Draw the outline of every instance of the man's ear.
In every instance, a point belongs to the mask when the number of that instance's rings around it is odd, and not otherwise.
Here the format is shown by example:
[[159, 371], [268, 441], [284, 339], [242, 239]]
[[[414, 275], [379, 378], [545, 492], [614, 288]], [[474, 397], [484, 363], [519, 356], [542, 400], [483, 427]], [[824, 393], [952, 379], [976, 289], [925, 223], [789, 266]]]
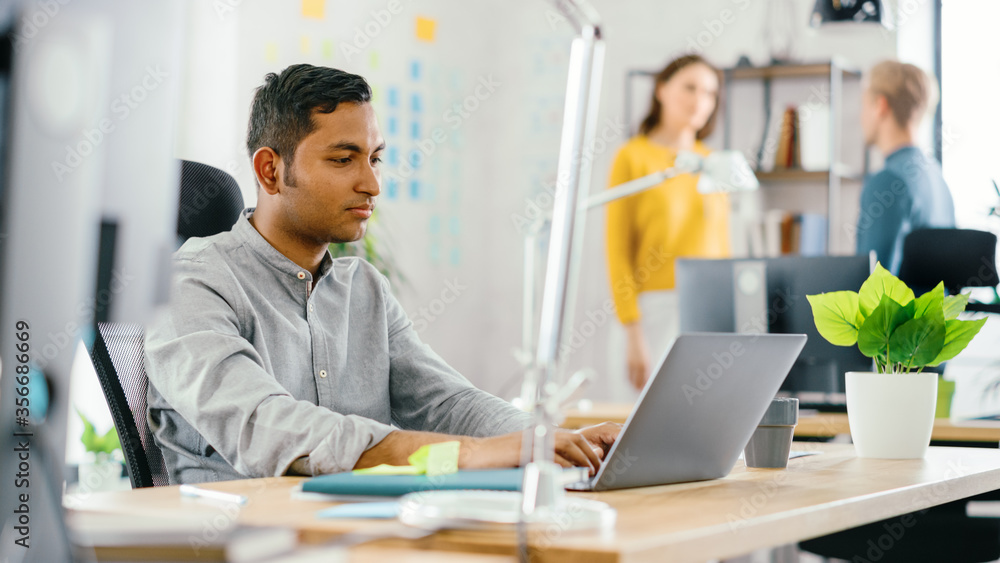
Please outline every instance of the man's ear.
[[252, 164], [258, 184], [263, 191], [274, 196], [278, 191], [278, 168], [280, 165], [280, 158], [276, 152], [270, 147], [261, 147], [253, 154]]
[[885, 117], [891, 115], [891, 110], [887, 99], [885, 95], [877, 94], [875, 100], [876, 114], [880, 117]]

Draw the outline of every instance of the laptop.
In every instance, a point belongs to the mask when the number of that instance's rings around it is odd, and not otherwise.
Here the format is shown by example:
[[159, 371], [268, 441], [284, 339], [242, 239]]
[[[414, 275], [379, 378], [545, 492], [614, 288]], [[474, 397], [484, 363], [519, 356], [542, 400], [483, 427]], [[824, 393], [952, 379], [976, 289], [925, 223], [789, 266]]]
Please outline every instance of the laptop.
[[566, 485], [569, 490], [598, 491], [722, 478], [730, 472], [806, 342], [806, 336], [799, 334], [692, 333], [679, 336], [647, 382], [617, 439], [594, 478]]

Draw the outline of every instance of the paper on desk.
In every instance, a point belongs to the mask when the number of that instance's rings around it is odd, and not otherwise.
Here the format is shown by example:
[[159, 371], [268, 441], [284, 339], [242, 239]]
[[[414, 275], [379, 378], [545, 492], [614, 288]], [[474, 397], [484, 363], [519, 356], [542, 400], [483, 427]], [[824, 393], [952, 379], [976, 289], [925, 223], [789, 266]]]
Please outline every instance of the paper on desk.
[[364, 502], [338, 505], [318, 512], [316, 516], [319, 518], [361, 518], [384, 519], [394, 518], [398, 515], [399, 509], [399, 502], [391, 501], [389, 502]]
[[409, 466], [396, 466], [384, 464], [369, 468], [354, 470], [354, 474], [385, 475], [444, 475], [458, 472], [458, 461], [460, 449], [460, 441], [447, 441], [423, 446], [408, 457]]

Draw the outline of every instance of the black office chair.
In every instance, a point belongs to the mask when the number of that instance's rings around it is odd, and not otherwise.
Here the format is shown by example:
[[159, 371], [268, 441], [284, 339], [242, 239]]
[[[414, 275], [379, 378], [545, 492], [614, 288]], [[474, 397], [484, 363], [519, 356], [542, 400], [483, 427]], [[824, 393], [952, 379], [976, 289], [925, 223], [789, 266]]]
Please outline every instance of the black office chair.
[[[1000, 283], [995, 262], [997, 238], [993, 233], [983, 231], [963, 229], [919, 229], [910, 233], [904, 241], [899, 277], [918, 294], [931, 289], [942, 281], [947, 294], [957, 294], [965, 287], [989, 287], [995, 289]], [[1000, 305], [970, 303], [966, 310], [985, 312], [1000, 312]]]
[[[167, 485], [168, 479], [163, 457], [148, 427], [146, 418], [148, 381], [144, 361], [144, 335], [142, 326], [122, 323], [98, 323], [91, 357], [119, 434], [129, 477], [133, 488]], [[180, 198], [177, 233], [181, 242], [191, 237], [203, 237], [229, 230], [237, 220], [244, 204], [238, 184], [229, 174], [213, 167], [189, 161], [182, 161]]]

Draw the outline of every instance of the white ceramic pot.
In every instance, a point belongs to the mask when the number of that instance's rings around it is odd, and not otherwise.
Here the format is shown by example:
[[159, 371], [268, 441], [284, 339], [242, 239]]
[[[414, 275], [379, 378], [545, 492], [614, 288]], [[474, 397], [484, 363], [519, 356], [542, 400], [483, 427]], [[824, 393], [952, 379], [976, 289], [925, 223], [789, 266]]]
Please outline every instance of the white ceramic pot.
[[852, 439], [859, 457], [875, 458], [908, 459], [923, 458], [929, 445], [934, 423], [938, 377], [937, 373], [884, 374], [865, 372], [847, 372], [846, 377], [847, 408]]

